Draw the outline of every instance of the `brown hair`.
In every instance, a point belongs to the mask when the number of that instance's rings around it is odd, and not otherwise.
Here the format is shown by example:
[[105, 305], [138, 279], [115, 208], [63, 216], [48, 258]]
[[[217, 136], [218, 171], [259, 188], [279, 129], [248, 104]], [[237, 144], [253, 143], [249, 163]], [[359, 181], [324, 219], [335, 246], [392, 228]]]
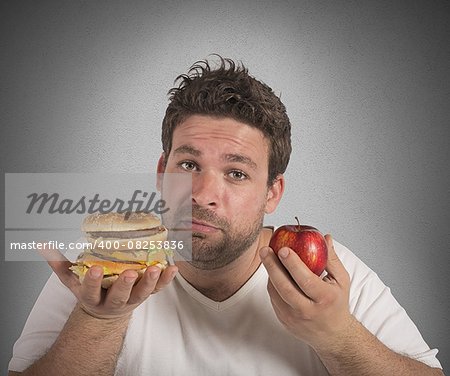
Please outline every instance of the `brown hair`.
[[286, 113], [286, 108], [270, 87], [249, 75], [247, 69], [242, 64], [235, 64], [233, 60], [218, 56], [221, 64], [213, 70], [207, 60], [196, 62], [189, 70], [187, 74], [179, 75], [175, 81], [175, 85], [179, 80], [179, 85], [169, 90], [169, 104], [162, 125], [162, 139], [163, 151], [167, 157], [170, 153], [174, 129], [188, 117], [196, 114], [232, 118], [256, 128], [262, 132], [269, 142], [269, 160], [268, 183], [272, 185], [278, 174], [284, 173], [289, 161], [291, 150], [291, 128], [290, 121]]

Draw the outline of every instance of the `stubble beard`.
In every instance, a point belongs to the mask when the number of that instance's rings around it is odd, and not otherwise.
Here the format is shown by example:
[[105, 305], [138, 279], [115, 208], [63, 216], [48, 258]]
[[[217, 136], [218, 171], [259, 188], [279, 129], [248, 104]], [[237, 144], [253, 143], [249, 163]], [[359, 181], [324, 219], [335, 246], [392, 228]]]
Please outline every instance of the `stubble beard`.
[[192, 258], [186, 261], [197, 269], [206, 270], [215, 270], [223, 267], [233, 262], [249, 249], [254, 244], [258, 237], [263, 226], [264, 212], [264, 207], [260, 208], [256, 219], [253, 223], [233, 227], [228, 221], [217, 217], [214, 213], [209, 210], [198, 207], [192, 207], [192, 216], [197, 219], [206, 221], [220, 228], [220, 233], [212, 235], [207, 235], [203, 233], [192, 233]]

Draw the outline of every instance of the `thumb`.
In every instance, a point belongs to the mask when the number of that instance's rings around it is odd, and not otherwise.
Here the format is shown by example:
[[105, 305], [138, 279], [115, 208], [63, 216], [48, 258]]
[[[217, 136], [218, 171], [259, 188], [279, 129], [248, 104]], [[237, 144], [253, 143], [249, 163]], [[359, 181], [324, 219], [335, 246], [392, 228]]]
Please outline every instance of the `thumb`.
[[68, 268], [74, 264], [67, 259], [59, 250], [55, 249], [50, 249], [44, 246], [38, 251], [41, 256], [45, 259], [50, 267], [64, 285], [70, 289], [80, 285], [79, 278]]

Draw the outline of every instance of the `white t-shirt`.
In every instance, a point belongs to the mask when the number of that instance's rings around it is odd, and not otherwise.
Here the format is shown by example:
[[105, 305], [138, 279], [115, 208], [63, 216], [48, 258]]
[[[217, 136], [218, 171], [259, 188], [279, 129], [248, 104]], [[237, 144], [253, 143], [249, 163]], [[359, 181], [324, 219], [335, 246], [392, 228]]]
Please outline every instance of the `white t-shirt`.
[[[277, 319], [273, 311], [267, 291], [267, 274], [263, 265], [256, 272], [238, 292], [224, 302], [216, 302], [201, 294], [179, 275], [170, 285], [144, 302], [134, 311], [117, 365], [116, 375], [181, 375], [185, 376], [220, 375], [328, 375], [327, 371], [313, 350], [290, 335]], [[430, 350], [414, 324], [375, 273], [346, 248], [335, 241], [335, 250], [351, 277], [350, 302], [350, 311], [363, 325], [391, 349], [432, 366], [442, 368], [436, 357], [437, 350]], [[9, 365], [9, 370], [22, 371], [43, 355], [56, 339], [76, 303], [74, 296], [53, 273], [39, 296], [20, 337], [14, 345], [13, 356]]]

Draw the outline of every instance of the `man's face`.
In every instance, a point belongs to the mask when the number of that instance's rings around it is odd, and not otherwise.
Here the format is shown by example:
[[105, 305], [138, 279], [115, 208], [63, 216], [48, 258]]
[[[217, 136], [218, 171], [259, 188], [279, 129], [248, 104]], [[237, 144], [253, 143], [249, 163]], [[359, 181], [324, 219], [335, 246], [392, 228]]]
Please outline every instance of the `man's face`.
[[216, 118], [200, 115], [193, 115], [177, 126], [173, 134], [172, 149], [166, 160], [165, 172], [174, 173], [192, 173], [192, 259], [191, 264], [198, 268], [211, 270], [225, 266], [237, 258], [256, 241], [263, 224], [264, 213], [273, 211], [281, 196], [282, 188], [277, 189], [277, 183], [271, 187], [267, 187], [269, 145], [262, 132], [245, 124], [229, 118]]

